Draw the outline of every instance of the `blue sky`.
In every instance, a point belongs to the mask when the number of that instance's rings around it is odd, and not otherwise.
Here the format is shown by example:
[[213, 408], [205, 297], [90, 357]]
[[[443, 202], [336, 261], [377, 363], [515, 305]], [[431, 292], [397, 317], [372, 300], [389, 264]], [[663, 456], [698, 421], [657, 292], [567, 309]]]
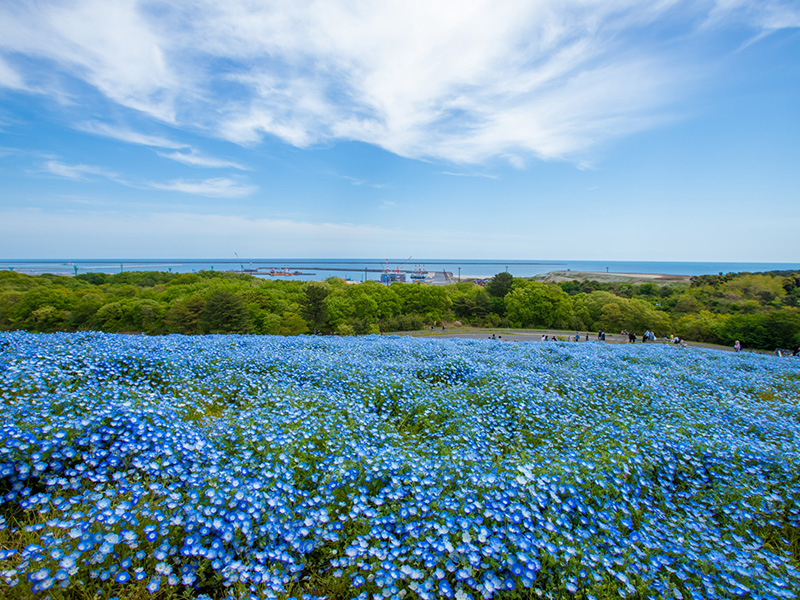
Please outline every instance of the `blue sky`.
[[262, 1], [4, 0], [0, 14], [0, 258], [119, 258], [387, 257], [797, 262], [800, 220], [800, 5], [796, 1], [548, 0]]

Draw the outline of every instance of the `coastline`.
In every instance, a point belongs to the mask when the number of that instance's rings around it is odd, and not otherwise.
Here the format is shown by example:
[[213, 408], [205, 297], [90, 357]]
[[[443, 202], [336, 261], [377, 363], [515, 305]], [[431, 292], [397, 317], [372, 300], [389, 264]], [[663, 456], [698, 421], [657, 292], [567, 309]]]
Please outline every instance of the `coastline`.
[[[558, 283], [568, 281], [596, 281], [604, 283], [629, 283], [634, 284], [650, 282], [662, 285], [677, 283], [690, 283], [692, 276], [661, 273], [628, 273], [558, 270], [528, 277], [519, 277], [517, 278], [550, 283]], [[490, 280], [493, 276], [470, 276], [461, 276], [461, 281], [481, 282]]]
[[569, 271], [552, 271], [545, 274], [532, 277], [531, 279], [538, 281], [558, 283], [564, 281], [587, 280], [609, 283], [630, 283], [649, 282], [662, 284], [677, 283], [689, 283], [692, 276], [661, 273], [625, 273], [603, 272]]

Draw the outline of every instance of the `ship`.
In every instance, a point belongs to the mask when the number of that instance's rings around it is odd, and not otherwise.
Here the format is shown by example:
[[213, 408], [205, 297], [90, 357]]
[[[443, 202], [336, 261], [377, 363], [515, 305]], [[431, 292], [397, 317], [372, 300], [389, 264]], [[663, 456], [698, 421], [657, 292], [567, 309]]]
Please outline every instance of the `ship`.
[[305, 276], [315, 275], [315, 273], [305, 273], [299, 270], [290, 270], [288, 266], [285, 266], [281, 269], [271, 268], [266, 274], [270, 276], [294, 276], [307, 275]]
[[427, 274], [425, 270], [424, 265], [415, 265], [414, 269], [411, 274], [410, 278], [412, 282], [423, 282], [425, 279]]

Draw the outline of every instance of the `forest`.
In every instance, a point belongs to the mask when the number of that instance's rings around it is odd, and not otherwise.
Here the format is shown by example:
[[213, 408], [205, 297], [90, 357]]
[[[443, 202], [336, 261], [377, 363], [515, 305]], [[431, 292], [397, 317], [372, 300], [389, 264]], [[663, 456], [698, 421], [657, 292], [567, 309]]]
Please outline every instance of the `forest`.
[[175, 333], [180, 334], [240, 333], [289, 335], [312, 334], [354, 335], [398, 332], [453, 325], [499, 328], [508, 327], [587, 332], [652, 331], [660, 337], [675, 336], [691, 341], [730, 345], [738, 339], [745, 348], [771, 350], [791, 347], [800, 341], [800, 272], [735, 273], [694, 277], [690, 283], [605, 283], [589, 280], [552, 283], [516, 278], [507, 273], [498, 273], [483, 286], [468, 281], [446, 286], [397, 283], [388, 286], [372, 281], [357, 284], [334, 278], [319, 282], [269, 280], [239, 273], [208, 271], [179, 274], [160, 272], [89, 273], [75, 276], [29, 275], [5, 270], [0, 273], [0, 330], [40, 332], [96, 330], [154, 335]]

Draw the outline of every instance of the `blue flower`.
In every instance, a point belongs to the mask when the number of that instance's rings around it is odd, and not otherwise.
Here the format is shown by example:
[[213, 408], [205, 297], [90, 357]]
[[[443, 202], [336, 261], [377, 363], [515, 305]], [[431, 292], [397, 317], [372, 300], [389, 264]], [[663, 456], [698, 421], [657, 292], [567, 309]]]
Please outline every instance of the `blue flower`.
[[116, 575], [115, 580], [118, 583], [125, 583], [131, 579], [131, 578], [130, 574], [126, 571], [121, 571]]

